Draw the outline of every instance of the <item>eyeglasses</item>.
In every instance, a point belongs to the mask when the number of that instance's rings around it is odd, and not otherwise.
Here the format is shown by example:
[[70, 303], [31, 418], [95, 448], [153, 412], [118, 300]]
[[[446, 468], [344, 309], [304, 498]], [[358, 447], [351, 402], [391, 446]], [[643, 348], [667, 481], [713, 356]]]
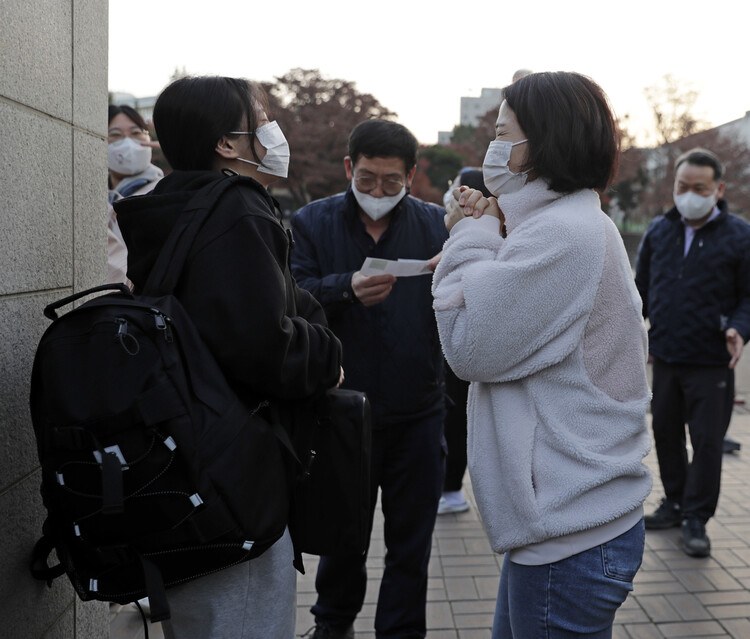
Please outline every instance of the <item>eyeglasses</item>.
[[355, 176], [354, 181], [358, 190], [363, 193], [368, 193], [373, 190], [380, 184], [383, 192], [387, 196], [394, 196], [400, 193], [404, 185], [404, 181], [399, 179], [390, 179], [380, 180], [374, 177], [368, 176]]
[[127, 131], [123, 131], [118, 128], [113, 128], [108, 131], [108, 143], [116, 142], [128, 137], [134, 138], [140, 141], [149, 141], [149, 135], [148, 131], [135, 127], [133, 127]]

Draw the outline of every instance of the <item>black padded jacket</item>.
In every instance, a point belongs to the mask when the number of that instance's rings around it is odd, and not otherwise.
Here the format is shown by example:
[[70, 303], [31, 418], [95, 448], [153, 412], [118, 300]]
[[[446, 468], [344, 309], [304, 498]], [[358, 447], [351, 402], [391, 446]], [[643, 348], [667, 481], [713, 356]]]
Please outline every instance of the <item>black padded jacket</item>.
[[725, 341], [725, 330], [735, 328], [746, 342], [750, 336], [750, 225], [728, 212], [727, 202], [719, 199], [720, 214], [696, 231], [687, 255], [683, 256], [685, 243], [685, 226], [676, 207], [652, 221], [641, 242], [636, 263], [636, 284], [643, 301], [643, 315], [650, 320], [649, 349], [651, 354], [669, 363], [684, 363], [696, 365], [726, 365], [730, 360]]

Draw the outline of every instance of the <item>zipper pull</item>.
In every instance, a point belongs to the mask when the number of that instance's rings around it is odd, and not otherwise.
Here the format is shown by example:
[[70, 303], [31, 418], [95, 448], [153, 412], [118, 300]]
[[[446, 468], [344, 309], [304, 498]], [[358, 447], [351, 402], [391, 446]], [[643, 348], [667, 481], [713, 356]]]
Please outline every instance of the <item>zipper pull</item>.
[[305, 465], [303, 472], [304, 477], [306, 478], [310, 476], [313, 464], [314, 464], [317, 454], [316, 450], [310, 449], [308, 458]]
[[115, 320], [117, 326], [117, 330], [115, 340], [118, 341], [127, 354], [133, 356], [137, 355], [140, 349], [140, 345], [136, 337], [128, 333], [128, 327], [127, 320], [118, 316]]
[[168, 318], [161, 313], [154, 309], [153, 309], [155, 321], [156, 329], [160, 331], [164, 331], [164, 335], [165, 341], [171, 343], [173, 340], [172, 332], [168, 322]]
[[124, 318], [118, 317], [114, 319], [118, 327], [116, 335], [116, 339], [122, 339], [122, 336], [127, 334], [127, 322]]

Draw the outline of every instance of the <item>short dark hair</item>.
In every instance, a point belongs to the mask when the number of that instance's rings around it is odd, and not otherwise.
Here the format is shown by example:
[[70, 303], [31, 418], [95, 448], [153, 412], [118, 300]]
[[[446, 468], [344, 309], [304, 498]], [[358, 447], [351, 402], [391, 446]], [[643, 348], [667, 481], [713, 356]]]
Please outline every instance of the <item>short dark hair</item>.
[[[254, 103], [268, 111], [267, 96], [261, 86], [246, 79], [215, 76], [183, 77], [169, 84], [157, 98], [153, 116], [155, 129], [162, 149], [170, 165], [176, 170], [212, 170], [216, 159], [215, 149], [220, 138], [229, 132], [239, 130], [244, 127], [253, 133], [259, 126]], [[253, 143], [251, 147], [255, 160], [259, 161]]]
[[417, 164], [417, 158], [418, 143], [415, 137], [407, 128], [400, 124], [385, 120], [371, 119], [360, 123], [352, 131], [349, 137], [348, 148], [348, 153], [353, 165], [357, 162], [360, 156], [388, 158], [393, 157], [401, 158], [404, 162], [406, 174]]
[[111, 123], [112, 119], [121, 113], [125, 115], [135, 123], [139, 127], [144, 130], [148, 130], [147, 124], [142, 116], [133, 108], [127, 105], [109, 105], [108, 110], [108, 123]]
[[504, 99], [513, 111], [528, 140], [529, 160], [523, 170], [532, 170], [538, 176], [548, 180], [553, 191], [568, 193], [587, 188], [604, 192], [616, 175], [619, 155], [619, 130], [605, 93], [593, 80], [580, 74], [568, 72], [533, 73], [519, 79], [504, 89]]
[[681, 164], [686, 163], [698, 166], [706, 166], [713, 169], [714, 181], [720, 181], [724, 175], [724, 168], [723, 164], [715, 154], [705, 148], [697, 147], [684, 153], [677, 158], [675, 162], [675, 172], [678, 170]]

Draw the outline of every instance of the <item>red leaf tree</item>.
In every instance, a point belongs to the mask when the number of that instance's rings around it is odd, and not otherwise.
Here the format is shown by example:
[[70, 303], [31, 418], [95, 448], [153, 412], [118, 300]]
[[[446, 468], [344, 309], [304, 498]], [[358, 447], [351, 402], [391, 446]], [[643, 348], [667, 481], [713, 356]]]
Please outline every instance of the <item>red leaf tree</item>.
[[347, 143], [350, 132], [358, 123], [371, 118], [393, 119], [397, 114], [380, 104], [373, 95], [359, 92], [354, 82], [323, 77], [318, 70], [296, 68], [264, 86], [269, 96], [272, 117], [277, 119], [290, 145], [291, 159], [288, 179], [272, 190], [287, 208], [296, 209], [313, 200], [346, 190], [347, 184], [343, 161], [347, 153]]

